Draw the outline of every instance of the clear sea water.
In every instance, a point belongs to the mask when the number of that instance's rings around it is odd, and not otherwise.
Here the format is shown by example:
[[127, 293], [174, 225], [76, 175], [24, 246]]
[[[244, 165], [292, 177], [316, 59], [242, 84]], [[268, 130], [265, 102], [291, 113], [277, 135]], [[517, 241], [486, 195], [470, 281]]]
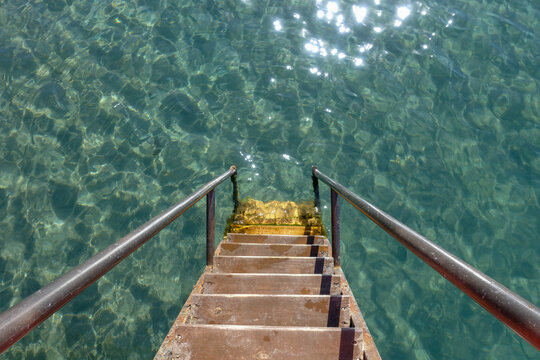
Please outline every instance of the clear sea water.
[[[540, 304], [540, 3], [535, 0], [342, 1], [312, 0], [197, 0], [48, 0], [38, 1], [0, 0], [0, 312], [11, 306], [108, 245], [234, 164], [238, 165], [240, 194], [261, 199], [311, 199], [310, 169], [312, 164], [380, 207], [534, 303]], [[539, 353], [348, 205], [342, 205], [343, 265], [383, 359], [540, 359]], [[189, 210], [184, 216], [5, 353], [2, 359], [151, 359], [204, 266], [204, 202]], [[228, 183], [217, 190], [219, 235], [231, 210], [231, 187]], [[323, 186], [324, 205], [329, 202], [329, 190]]]

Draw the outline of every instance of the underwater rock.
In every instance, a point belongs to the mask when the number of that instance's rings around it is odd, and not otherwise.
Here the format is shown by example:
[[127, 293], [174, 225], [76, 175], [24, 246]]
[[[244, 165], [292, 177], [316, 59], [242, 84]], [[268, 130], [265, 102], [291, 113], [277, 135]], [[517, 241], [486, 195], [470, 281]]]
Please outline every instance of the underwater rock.
[[61, 146], [62, 151], [67, 154], [71, 154], [79, 152], [83, 142], [83, 138], [82, 134], [79, 129], [74, 126], [70, 126], [69, 128], [63, 128], [59, 130], [56, 136]]
[[109, 50], [104, 53], [100, 60], [101, 60], [102, 64], [109, 68], [116, 68], [120, 63], [124, 55], [122, 48], [119, 46], [114, 46]]
[[523, 106], [523, 100], [519, 93], [510, 88], [499, 86], [490, 88], [488, 96], [488, 105], [491, 110], [493, 114], [500, 118], [508, 118], [514, 116], [520, 115], [521, 110]]
[[451, 55], [442, 49], [435, 46], [432, 48], [433, 52], [431, 57], [430, 55], [430, 65], [429, 67], [431, 76], [436, 80], [442, 82], [447, 81], [448, 78], [452, 77], [456, 78], [467, 79], [467, 75], [463, 73], [460, 66], [457, 61], [453, 59]]
[[[96, 40], [88, 46], [89, 54], [95, 57], [99, 63], [111, 69], [115, 69], [119, 66], [124, 55], [122, 48], [119, 45], [109, 48], [101, 46]], [[114, 34], [110, 35], [114, 37]]]
[[165, 8], [161, 17], [154, 26], [154, 31], [158, 34], [164, 39], [174, 42], [179, 39], [184, 25], [177, 16], [174, 15], [178, 13], [178, 11], [174, 9], [170, 9], [168, 12]]
[[465, 107], [464, 114], [465, 119], [470, 123], [474, 124], [480, 128], [484, 128], [492, 125], [494, 121], [493, 116], [482, 104], [478, 103], [470, 103]]
[[44, 108], [42, 107], [48, 108], [53, 112], [60, 115], [64, 115], [68, 110], [68, 100], [65, 89], [60, 85], [53, 81], [52, 81], [39, 88], [36, 100], [36, 106]]
[[168, 76], [174, 69], [167, 57], [159, 57], [156, 61], [152, 63], [151, 68], [151, 80], [155, 82], [161, 82], [161, 79]]
[[106, 309], [99, 309], [93, 317], [93, 324], [96, 331], [100, 334], [104, 334], [105, 330], [108, 330], [110, 326], [117, 318], [115, 314], [111, 310], [104, 308]]
[[243, 90], [245, 85], [245, 81], [243, 77], [239, 72], [235, 71], [236, 72], [230, 72], [222, 76], [218, 77], [214, 85], [219, 89], [225, 91], [239, 91]]
[[[70, 314], [65, 314], [61, 321], [65, 328], [65, 336], [66, 343], [68, 347], [72, 347], [75, 345], [84, 337], [84, 344], [91, 344], [95, 343], [95, 337], [93, 329], [92, 324], [87, 314], [76, 315]], [[87, 291], [86, 289], [80, 296], [73, 300], [73, 302], [77, 301], [81, 295]]]
[[130, 83], [126, 83], [120, 92], [131, 105], [136, 108], [142, 110], [146, 107], [146, 93], [143, 89], [143, 86], [140, 84], [136, 87]]
[[42, 115], [34, 117], [35, 115], [28, 112], [31, 115], [24, 119], [32, 135], [46, 135], [51, 134], [54, 127], [54, 120], [53, 120], [45, 115]]
[[[8, 306], [13, 298], [14, 294], [12, 289], [8, 287], [4, 287], [3, 289], [0, 289], [0, 304], [2, 304], [0, 311], [7, 310]], [[0, 272], [3, 276], [3, 281], [8, 281], [7, 278], [6, 273], [3, 268], [2, 270], [1, 264], [0, 267]], [[4, 263], [5, 264], [4, 260], [0, 258], [0, 264]]]
[[525, 95], [524, 100], [524, 108], [522, 112], [523, 117], [530, 121], [540, 124], [540, 100], [538, 96], [534, 95]]
[[166, 167], [174, 166], [175, 164], [179, 164], [178, 159], [178, 154], [182, 153], [182, 145], [177, 141], [171, 141], [166, 144], [166, 145], [161, 152], [161, 156]]
[[25, 278], [20, 288], [21, 292], [21, 298], [25, 298], [41, 288], [41, 285], [34, 278], [29, 276]]
[[405, 89], [402, 84], [400, 80], [391, 72], [382, 66], [377, 67], [378, 76], [373, 80], [373, 85], [375, 90], [381, 94], [391, 97], [394, 99], [398, 99], [405, 93]]
[[118, 119], [104, 111], [100, 111], [97, 113], [89, 114], [86, 118], [87, 121], [86, 126], [86, 131], [89, 132], [104, 135], [109, 135], [113, 133]]
[[75, 53], [75, 49], [73, 43], [68, 39], [64, 40], [58, 37], [56, 37], [53, 41], [55, 44], [55, 50], [58, 55], [63, 59], [65, 60], [66, 58], [70, 57]]
[[161, 101], [160, 110], [165, 126], [169, 127], [173, 121], [185, 130], [200, 133], [204, 132], [208, 130], [204, 120], [203, 115], [194, 99], [182, 92], [178, 91], [168, 95]]
[[61, 11], [65, 8], [66, 4], [65, 0], [46, 0], [44, 1], [47, 6], [48, 10], [52, 12]]
[[104, 91], [105, 90], [109, 90], [120, 91], [124, 84], [124, 81], [119, 76], [112, 72], [107, 72], [101, 76], [100, 79], [102, 83]]
[[19, 52], [14, 56], [13, 67], [13, 73], [18, 76], [25, 75], [29, 75], [33, 73], [37, 70], [38, 66], [36, 60], [33, 55], [29, 52], [25, 50]]
[[13, 55], [13, 48], [7, 47], [0, 47], [0, 71], [5, 72], [6, 72], [11, 68]]
[[188, 79], [188, 75], [184, 70], [180, 69], [176, 66], [172, 65], [173, 58], [168, 57], [161, 57], [152, 64], [151, 73], [151, 78], [152, 82], [156, 83], [160, 86], [162, 86], [172, 82], [172, 86], [176, 88], [186, 86]]
[[65, 219], [71, 215], [74, 209], [76, 202], [78, 198], [78, 190], [75, 188], [68, 185], [53, 182], [50, 183], [51, 193], [51, 204], [54, 211], [57, 216], [61, 219]]
[[169, 54], [173, 53], [177, 50], [175, 44], [169, 40], [161, 36], [156, 36], [152, 38], [152, 42], [157, 50], [162, 53], [165, 54]]
[[190, 77], [189, 82], [191, 87], [198, 87], [202, 93], [207, 93], [210, 89], [210, 80], [207, 75], [200, 73], [201, 74], [197, 74]]
[[170, 183], [176, 183], [181, 180], [193, 176], [195, 172], [192, 169], [182, 166], [182, 163], [178, 161], [178, 154], [187, 152], [180, 142], [175, 141], [173, 142], [169, 142], [164, 148], [160, 155], [163, 159], [164, 171], [159, 174], [158, 179], [159, 183], [164, 186]]
[[[4, 188], [0, 188], [0, 220], [4, 218], [5, 216], [5, 210], [7, 206], [8, 198], [6, 191]], [[1, 271], [0, 271], [1, 274], [3, 272]], [[1, 265], [1, 261], [0, 263]]]
[[203, 55], [204, 56], [209, 59], [212, 59], [214, 52], [216, 46], [214, 41], [210, 41], [205, 37], [201, 35], [195, 35], [193, 38], [193, 46], [200, 51]]

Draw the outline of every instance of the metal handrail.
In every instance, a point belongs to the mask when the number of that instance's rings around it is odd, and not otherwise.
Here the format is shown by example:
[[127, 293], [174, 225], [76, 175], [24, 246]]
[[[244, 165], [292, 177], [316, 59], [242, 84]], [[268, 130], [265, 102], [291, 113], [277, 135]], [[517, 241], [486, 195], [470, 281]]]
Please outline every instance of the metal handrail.
[[[499, 283], [436, 244], [411, 229], [321, 172], [314, 166], [312, 170], [316, 202], [319, 197], [318, 190], [318, 178], [330, 187], [332, 192], [338, 194], [369, 218], [443, 276], [538, 350], [540, 350], [540, 309]], [[339, 221], [339, 213], [334, 214], [334, 203], [332, 209], [332, 224], [335, 218]], [[339, 247], [339, 234], [336, 242]]]
[[207, 196], [207, 223], [211, 224], [207, 228], [207, 260], [211, 263], [214, 250], [214, 189], [225, 180], [236, 175], [236, 168], [233, 164], [229, 170], [206, 184], [193, 193], [122, 238], [83, 263], [77, 266], [67, 273], [23, 300], [11, 308], [0, 314], [0, 354], [14, 344], [34, 328], [114, 267], [182, 214], [205, 196]]

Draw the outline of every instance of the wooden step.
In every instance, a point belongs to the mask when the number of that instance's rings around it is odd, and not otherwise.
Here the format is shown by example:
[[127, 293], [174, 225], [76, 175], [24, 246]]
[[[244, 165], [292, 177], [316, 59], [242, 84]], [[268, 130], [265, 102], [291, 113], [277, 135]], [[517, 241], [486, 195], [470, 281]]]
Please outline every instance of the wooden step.
[[167, 360], [171, 359], [186, 360], [245, 360], [262, 359], [271, 360], [294, 359], [327, 360], [359, 360], [362, 355], [362, 330], [358, 328], [320, 328], [220, 325], [179, 325], [172, 328], [154, 360]]
[[296, 235], [275, 235], [259, 234], [255, 235], [251, 234], [242, 234], [228, 233], [226, 239], [229, 242], [252, 243], [279, 244], [314, 244], [325, 245], [324, 237], [320, 236]]
[[250, 243], [243, 243], [231, 242], [229, 243], [221, 243], [217, 250], [216, 254], [221, 255], [248, 256], [284, 256], [323, 257], [328, 256], [328, 245], [312, 245], [290, 244], [272, 244]]
[[341, 277], [333, 275], [305, 274], [234, 274], [206, 273], [201, 291], [205, 294], [291, 294], [316, 295], [339, 295], [341, 291]]
[[349, 301], [349, 296], [311, 295], [271, 295], [205, 294], [193, 294], [191, 301], [191, 318], [190, 323], [195, 324], [253, 325], [279, 326], [338, 327], [349, 327], [350, 322]]
[[294, 257], [272, 256], [214, 256], [213, 272], [218, 273], [268, 273], [303, 274], [325, 274], [329, 275], [333, 274], [333, 258], [327, 257]]

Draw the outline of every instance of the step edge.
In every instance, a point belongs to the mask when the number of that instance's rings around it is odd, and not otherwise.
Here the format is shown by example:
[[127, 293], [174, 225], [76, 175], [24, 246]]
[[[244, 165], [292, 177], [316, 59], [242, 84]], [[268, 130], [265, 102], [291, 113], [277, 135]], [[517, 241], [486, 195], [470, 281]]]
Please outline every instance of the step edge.
[[236, 242], [232, 243], [228, 242], [224, 242], [219, 245], [224, 245], [228, 246], [234, 244], [234, 245], [249, 246], [257, 247], [258, 246], [279, 246], [300, 247], [310, 247], [317, 246], [319, 247], [324, 246], [328, 246], [328, 244], [300, 244], [278, 243], [250, 243]]
[[225, 324], [179, 324], [174, 326], [174, 328], [196, 327], [209, 328], [215, 328], [217, 329], [221, 328], [228, 329], [232, 328], [238, 330], [249, 330], [253, 329], [268, 330], [300, 331], [315, 331], [324, 332], [326, 331], [339, 332], [345, 329], [351, 329], [360, 332], [364, 331], [359, 327], [327, 327], [315, 326], [311, 327], [301, 326], [287, 326], [265, 325], [237, 325], [233, 324], [229, 325]]
[[258, 234], [238, 233], [226, 233], [226, 237], [231, 236], [229, 235], [244, 237], [262, 237], [260, 236], [269, 237], [285, 237], [304, 238], [312, 237], [319, 238], [326, 238], [326, 236], [322, 235], [300, 235], [280, 234]]
[[201, 294], [193, 294], [193, 297], [206, 297], [239, 298], [244, 298], [248, 297], [255, 298], [312, 298], [337, 298], [339, 297], [343, 299], [350, 299], [350, 295], [325, 295], [315, 294], [311, 295], [307, 294], [244, 294], [240, 293], [228, 294], [224, 294], [220, 293], [216, 294], [207, 294], [203, 293]]
[[333, 258], [328, 256], [323, 257], [305, 256], [258, 256], [248, 255], [244, 256], [234, 255], [215, 255], [214, 258], [240, 258], [244, 259], [249, 258], [259, 259], [262, 258], [266, 259], [270, 258], [291, 259], [324, 259], [329, 261], [333, 260]]
[[271, 277], [315, 277], [319, 278], [323, 276], [331, 276], [336, 278], [336, 280], [341, 278], [339, 275], [329, 274], [289, 274], [285, 273], [281, 274], [271, 273], [208, 273], [204, 276], [216, 276], [221, 277], [234, 276], [238, 276], [243, 277], [241, 276]]

